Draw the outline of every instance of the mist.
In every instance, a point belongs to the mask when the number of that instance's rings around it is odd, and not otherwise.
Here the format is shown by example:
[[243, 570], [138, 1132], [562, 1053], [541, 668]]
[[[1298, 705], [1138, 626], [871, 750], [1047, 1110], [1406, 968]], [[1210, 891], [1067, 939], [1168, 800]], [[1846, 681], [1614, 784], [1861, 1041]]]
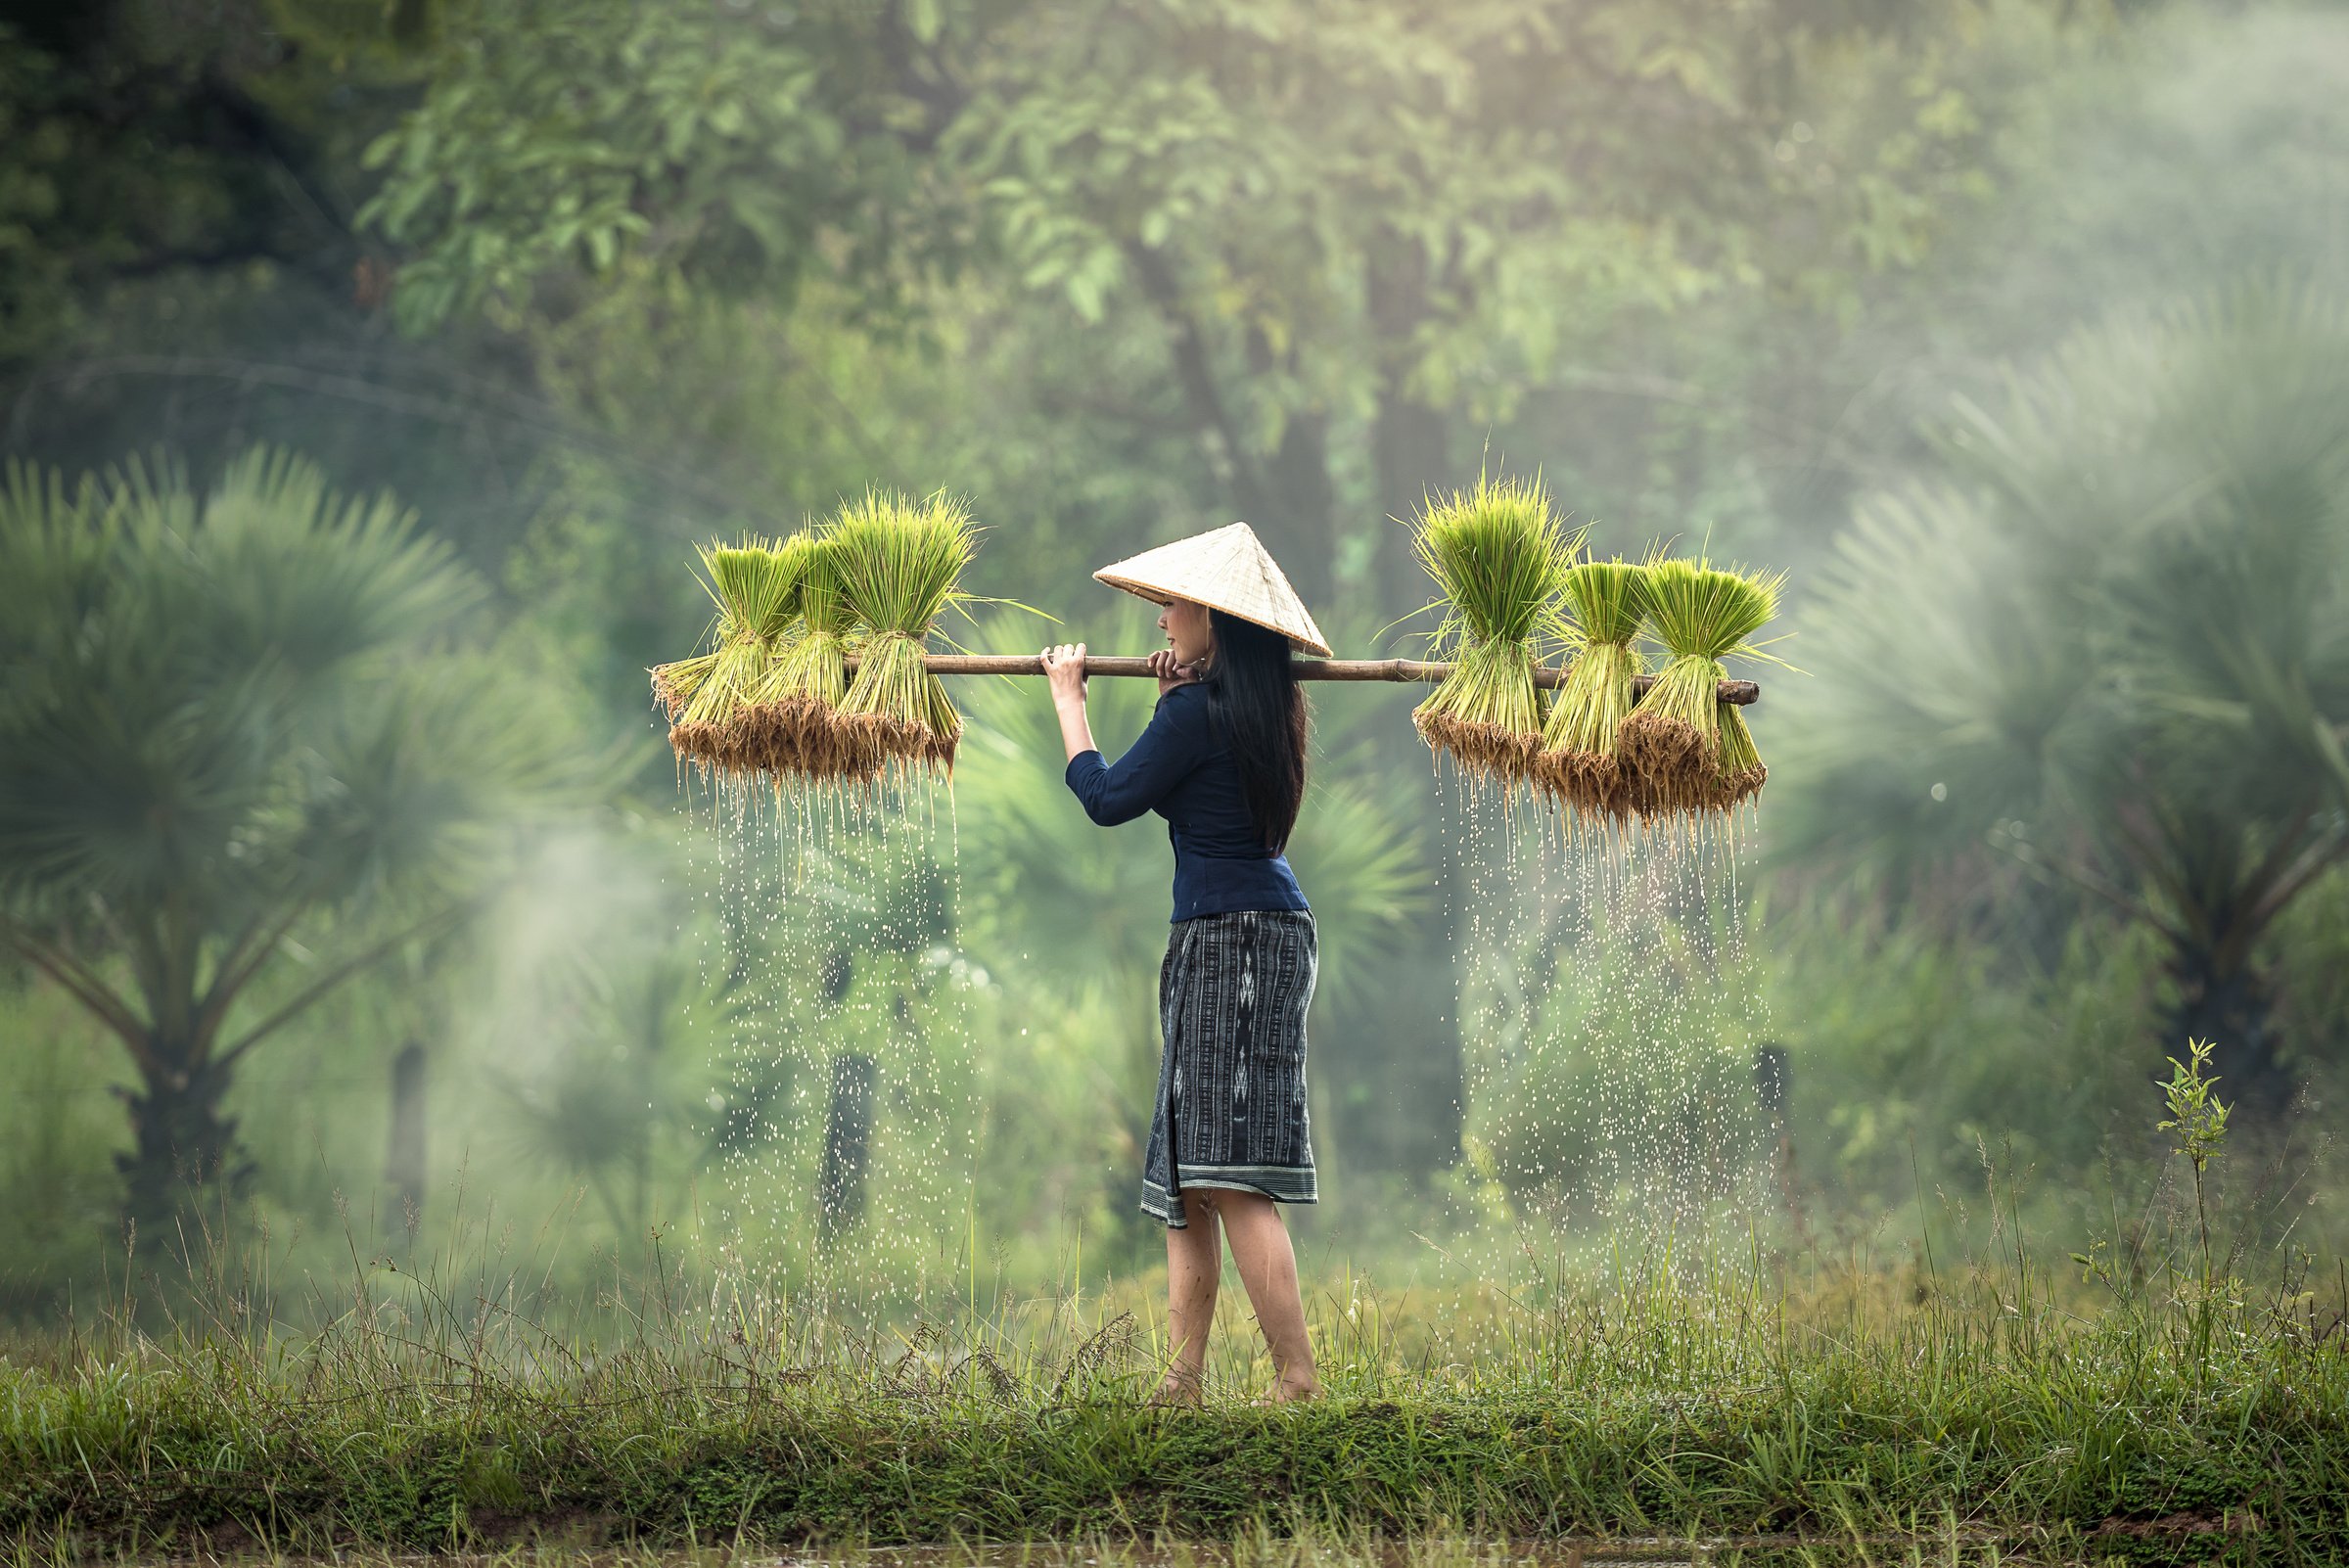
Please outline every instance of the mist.
[[[476, 605], [350, 657], [371, 694], [418, 669], [473, 727], [418, 719], [370, 767], [435, 754], [470, 803], [463, 835], [400, 838], [337, 899], [292, 915], [238, 1018], [262, 1020], [357, 951], [375, 955], [234, 1062], [227, 1159], [189, 1189], [221, 1239], [324, 1274], [359, 1255], [528, 1258], [550, 1301], [683, 1261], [852, 1315], [886, 1316], [966, 1289], [1103, 1289], [1165, 1265], [1134, 1195], [1155, 1070], [1168, 855], [1156, 821], [1095, 830], [1071, 797], [1041, 683], [970, 680], [953, 783], [886, 808], [718, 797], [671, 757], [645, 671], [696, 650], [712, 620], [694, 543], [801, 525], [872, 486], [965, 495], [987, 530], [969, 586], [1001, 604], [945, 629], [971, 650], [1150, 652], [1151, 611], [1089, 579], [1102, 562], [1245, 516], [1281, 557], [1343, 656], [1414, 654], [1434, 622], [1399, 517], [1482, 472], [1540, 473], [1602, 555], [1668, 543], [1790, 574], [1754, 731], [1774, 771], [1755, 821], [1734, 839], [1624, 853], [1578, 843], [1435, 765], [1407, 719], [1415, 689], [1319, 689], [1313, 791], [1292, 855], [1323, 931], [1310, 1083], [1323, 1200], [1291, 1220], [1310, 1280], [1493, 1281], [1636, 1242], [1919, 1268], [1920, 1245], [2006, 1245], [1986, 1169], [2051, 1256], [2153, 1178], [2166, 1060], [2207, 1029], [2250, 1141], [2299, 1182], [2241, 1181], [2246, 1233], [2339, 1246], [2339, 1157], [2317, 1140], [2349, 1065], [2349, 800], [2337, 771], [2349, 702], [2337, 628], [2349, 557], [2349, 387], [2309, 367], [2349, 302], [2349, 17], [2294, 6], [1931, 6], [1905, 23], [1796, 4], [1764, 60], [1724, 39], [1675, 71], [1612, 37], [1614, 71], [1526, 86], [1503, 64], [1561, 20], [1543, 6], [1452, 52], [1408, 7], [1263, 41], [1265, 71], [1177, 27], [1164, 81], [1216, 83], [1215, 105], [1152, 98], [1151, 21], [1102, 18], [1097, 79], [1055, 33], [949, 22], [944, 44], [832, 16], [678, 9], [717, 108], [623, 189], [495, 169], [496, 96], [542, 90], [520, 23], [446, 5], [402, 38], [377, 19], [120, 5], [0, 28], [0, 444], [26, 493], [143, 457], [203, 497], [257, 445], [299, 454], [343, 496], [391, 495]], [[42, 955], [55, 950], [130, 995], [145, 961], [50, 877], [48, 741], [18, 727], [0, 808], [0, 1314], [54, 1322], [123, 1269], [136, 1058]], [[2233, 425], [2280, 435], [2218, 448], [2297, 530], [2245, 580], [2305, 590], [2286, 604], [2162, 578], [2169, 629], [2144, 627], [2115, 556], [2194, 563], [2261, 533], [2203, 501], [2153, 439]], [[2128, 640], [2266, 649], [2284, 698], [2216, 654], [2146, 694], [2118, 672]], [[2140, 817], [2193, 818], [2177, 857], [2277, 862], [2248, 892], [2184, 887]], [[1411, 111], [1451, 129], [1405, 160], [1370, 48], [1405, 36]], [[1148, 719], [1145, 682], [1096, 681], [1092, 723], [1114, 757]], [[65, 656], [12, 635], [4, 702], [26, 713]], [[2103, 514], [2048, 476], [2150, 474], [2139, 512]], [[576, 133], [629, 148], [659, 105], [622, 94]], [[2135, 450], [2030, 466], [2026, 450], [2126, 426]], [[360, 801], [309, 714], [287, 755]], [[2077, 767], [2022, 779], [1981, 735], [2014, 735]], [[785, 54], [818, 68], [791, 114], [766, 104]], [[484, 784], [464, 762], [529, 732], [536, 749]], [[159, 1269], [189, 1244], [148, 1221], [128, 1246]], [[1655, 49], [1706, 32], [1654, 7]], [[2128, 729], [2092, 697], [2197, 733]], [[1991, 700], [2061, 687], [2059, 714]]]

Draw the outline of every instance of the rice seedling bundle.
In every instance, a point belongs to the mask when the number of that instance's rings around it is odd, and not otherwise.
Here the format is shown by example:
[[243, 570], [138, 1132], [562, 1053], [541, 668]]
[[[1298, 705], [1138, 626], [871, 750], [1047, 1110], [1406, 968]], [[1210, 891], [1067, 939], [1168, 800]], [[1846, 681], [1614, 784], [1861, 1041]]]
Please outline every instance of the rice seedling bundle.
[[850, 689], [846, 663], [856, 642], [858, 623], [847, 591], [843, 545], [833, 531], [810, 537], [802, 572], [800, 594], [801, 623], [797, 635], [781, 648], [766, 696], [771, 721], [778, 733], [790, 735], [790, 772], [808, 779], [858, 782], [878, 777], [879, 761], [843, 721], [841, 710]]
[[964, 504], [941, 491], [921, 501], [873, 491], [845, 507], [831, 531], [846, 602], [869, 632], [860, 647], [858, 669], [838, 709], [837, 728], [853, 765], [870, 769], [931, 767], [949, 775], [962, 723], [943, 685], [924, 661], [926, 641], [945, 608], [967, 600], [957, 584], [975, 551], [978, 530]]
[[1767, 780], [1768, 770], [1761, 759], [1742, 708], [1732, 704], [1717, 704], [1721, 738], [1719, 761], [1706, 804], [1714, 809], [1729, 810], [1757, 797]]
[[717, 608], [709, 652], [652, 670], [653, 691], [671, 719], [671, 748], [679, 755], [723, 773], [740, 775], [774, 769], [783, 761], [759, 711], [771, 686], [776, 656], [801, 614], [800, 593], [808, 541], [797, 536], [782, 541], [747, 536], [735, 545], [711, 545], [700, 550], [709, 589]]
[[1505, 787], [1530, 777], [1545, 715], [1543, 695], [1535, 683], [1537, 636], [1563, 631], [1555, 602], [1566, 571], [1581, 548], [1582, 532], [1566, 533], [1541, 482], [1480, 478], [1475, 490], [1429, 503], [1416, 525], [1415, 553], [1440, 589], [1448, 614], [1434, 639], [1455, 667], [1413, 714], [1414, 724], [1433, 750], [1449, 754], [1471, 775], [1499, 778]]
[[1766, 775], [1741, 711], [1717, 697], [1726, 656], [1755, 653], [1749, 639], [1773, 616], [1783, 576], [1720, 570], [1700, 559], [1656, 561], [1647, 573], [1649, 625], [1672, 657], [1645, 696], [1622, 723], [1618, 737], [1619, 759], [1634, 770], [1650, 806], [1661, 810], [1726, 810], [1758, 792]]
[[1619, 728], [1634, 707], [1634, 680], [1645, 671], [1645, 663], [1633, 644], [1648, 615], [1645, 565], [1618, 560], [1576, 563], [1565, 572], [1561, 593], [1580, 630], [1579, 646], [1551, 709], [1534, 765], [1539, 786], [1580, 812], [1621, 821], [1637, 809], [1635, 775], [1622, 765], [1616, 754]]

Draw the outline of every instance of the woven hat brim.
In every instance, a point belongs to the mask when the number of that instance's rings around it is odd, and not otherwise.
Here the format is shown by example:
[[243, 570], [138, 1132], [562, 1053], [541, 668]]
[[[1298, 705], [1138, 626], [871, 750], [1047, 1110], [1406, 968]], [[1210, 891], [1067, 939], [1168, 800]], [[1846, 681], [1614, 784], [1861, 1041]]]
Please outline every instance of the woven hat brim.
[[1095, 579], [1160, 605], [1179, 596], [1283, 634], [1299, 650], [1331, 658], [1331, 648], [1273, 559], [1244, 522], [1149, 550], [1094, 572]]

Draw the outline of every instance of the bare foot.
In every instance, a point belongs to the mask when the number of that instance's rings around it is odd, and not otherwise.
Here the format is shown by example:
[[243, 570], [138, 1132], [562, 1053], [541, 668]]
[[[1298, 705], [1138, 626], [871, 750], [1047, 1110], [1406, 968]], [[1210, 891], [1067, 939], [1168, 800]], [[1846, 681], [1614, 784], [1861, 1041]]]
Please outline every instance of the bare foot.
[[1163, 1408], [1170, 1407], [1197, 1407], [1203, 1404], [1203, 1391], [1199, 1376], [1176, 1371], [1168, 1373], [1156, 1390], [1145, 1402], [1146, 1407]]
[[1321, 1397], [1322, 1391], [1316, 1380], [1292, 1381], [1284, 1378], [1278, 1381], [1271, 1392], [1258, 1404], [1276, 1406], [1314, 1401]]

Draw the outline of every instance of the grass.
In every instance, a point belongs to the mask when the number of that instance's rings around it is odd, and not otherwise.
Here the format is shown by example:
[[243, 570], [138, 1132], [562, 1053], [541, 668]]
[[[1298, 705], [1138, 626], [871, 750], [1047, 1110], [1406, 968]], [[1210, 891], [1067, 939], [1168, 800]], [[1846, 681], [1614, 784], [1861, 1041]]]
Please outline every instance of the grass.
[[[852, 1568], [1589, 1568], [1649, 1563], [1657, 1568], [1852, 1564], [1879, 1568], [1998, 1568], [2087, 1559], [2044, 1556], [1952, 1528], [1829, 1542], [1778, 1534], [1688, 1540], [1650, 1536], [1515, 1541], [1438, 1532], [1401, 1537], [1248, 1531], [1225, 1543], [1109, 1532], [1078, 1539], [1004, 1543], [958, 1541], [922, 1545], [872, 1544], [857, 1540], [797, 1544], [773, 1568], [838, 1564]], [[655, 1544], [636, 1540], [592, 1546], [559, 1537], [511, 1545], [441, 1548], [439, 1559], [454, 1568], [736, 1568], [765, 1544], [716, 1530], [688, 1543]], [[418, 1555], [394, 1549], [345, 1545], [332, 1554], [337, 1568], [416, 1568]], [[231, 1553], [206, 1553], [201, 1561], [314, 1568], [318, 1556], [242, 1545]], [[53, 1559], [24, 1545], [15, 1554], [16, 1568], [34, 1568]]]
[[1535, 679], [1537, 637], [1565, 630], [1556, 602], [1567, 569], [1581, 548], [1583, 530], [1567, 533], [1542, 482], [1481, 477], [1474, 490], [1430, 500], [1415, 525], [1414, 551], [1436, 583], [1447, 615], [1432, 641], [1456, 667], [1413, 713], [1414, 723], [1432, 748], [1451, 757], [1471, 776], [1497, 779], [1506, 787], [1530, 779], [1545, 713]]
[[1351, 1280], [1310, 1307], [1330, 1399], [1286, 1410], [1246, 1405], [1267, 1376], [1235, 1291], [1227, 1293], [1209, 1406], [1171, 1412], [1142, 1405], [1165, 1349], [1144, 1289], [1081, 1307], [1063, 1294], [954, 1311], [934, 1320], [850, 1331], [802, 1307], [666, 1272], [561, 1326], [529, 1315], [520, 1284], [479, 1277], [462, 1292], [372, 1265], [335, 1290], [349, 1306], [316, 1331], [260, 1328], [279, 1314], [263, 1292], [213, 1282], [210, 1303], [143, 1333], [125, 1315], [12, 1350], [0, 1363], [0, 1534], [24, 1551], [469, 1549], [541, 1538], [668, 1544], [1310, 1537], [1359, 1544], [1392, 1538], [1745, 1540], [1755, 1560], [1828, 1561], [1838, 1543], [1937, 1540], [2033, 1560], [2339, 1562], [2349, 1550], [2349, 1364], [2337, 1311], [2295, 1289], [2147, 1297], [2086, 1313], [2027, 1262], [1933, 1274], [1770, 1277], [1756, 1267], [1627, 1268], [1613, 1275], [1385, 1298]]
[[[1835, 1542], [1804, 1541], [1784, 1535], [1688, 1540], [1659, 1537], [1496, 1540], [1443, 1532], [1396, 1538], [1307, 1531], [1289, 1535], [1251, 1531], [1225, 1543], [1111, 1533], [1066, 1541], [999, 1543], [962, 1541], [909, 1545], [852, 1541], [800, 1544], [775, 1568], [836, 1563], [856, 1568], [1595, 1568], [1599, 1565], [1788, 1565], [1866, 1564], [1873, 1568], [1989, 1568], [2049, 1562], [2050, 1558], [1952, 1529]], [[599, 1547], [541, 1538], [516, 1546], [463, 1548], [440, 1555], [453, 1568], [735, 1568], [762, 1544], [717, 1532], [690, 1543], [656, 1545], [635, 1540]], [[333, 1554], [338, 1568], [415, 1568], [415, 1554], [391, 1549], [345, 1546]], [[312, 1568], [318, 1558], [285, 1551], [248, 1548], [207, 1560]], [[19, 1568], [31, 1568], [50, 1559], [25, 1547], [15, 1554]]]

